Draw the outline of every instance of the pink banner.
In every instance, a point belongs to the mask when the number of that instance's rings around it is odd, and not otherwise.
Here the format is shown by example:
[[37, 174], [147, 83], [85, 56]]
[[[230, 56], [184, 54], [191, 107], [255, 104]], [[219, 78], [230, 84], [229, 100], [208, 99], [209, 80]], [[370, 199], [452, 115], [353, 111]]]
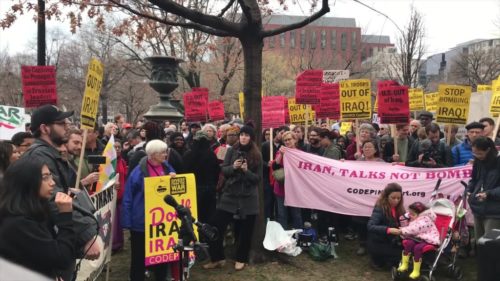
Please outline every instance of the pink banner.
[[472, 166], [466, 166], [450, 168], [430, 169], [406, 167], [383, 162], [339, 161], [317, 156], [294, 149], [287, 149], [284, 157], [285, 175], [285, 205], [303, 208], [314, 209], [355, 216], [370, 216], [374, 206], [380, 194], [388, 183], [395, 182], [402, 186], [405, 208], [410, 204], [417, 201], [427, 203], [430, 199], [438, 179], [442, 180], [438, 193], [442, 193], [446, 197], [452, 197], [461, 194], [464, 188], [460, 181], [468, 182], [472, 173]]

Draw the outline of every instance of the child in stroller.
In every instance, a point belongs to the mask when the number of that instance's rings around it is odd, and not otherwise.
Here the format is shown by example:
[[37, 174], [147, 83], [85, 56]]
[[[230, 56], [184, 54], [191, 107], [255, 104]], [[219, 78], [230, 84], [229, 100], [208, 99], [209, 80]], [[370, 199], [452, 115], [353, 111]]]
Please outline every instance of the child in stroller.
[[402, 260], [397, 272], [404, 272], [408, 271], [409, 267], [410, 256], [413, 254], [413, 271], [409, 276], [410, 279], [416, 280], [420, 278], [420, 270], [422, 262], [422, 257], [425, 247], [431, 245], [438, 246], [440, 243], [440, 236], [437, 228], [434, 222], [437, 216], [421, 202], [415, 202], [409, 206], [410, 222], [408, 226], [400, 228], [403, 236], [403, 247]]

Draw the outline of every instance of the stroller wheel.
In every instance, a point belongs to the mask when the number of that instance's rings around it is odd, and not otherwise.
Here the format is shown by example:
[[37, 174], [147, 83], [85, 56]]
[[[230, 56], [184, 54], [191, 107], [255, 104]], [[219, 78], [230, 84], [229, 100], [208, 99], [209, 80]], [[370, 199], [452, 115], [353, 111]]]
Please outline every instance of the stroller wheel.
[[403, 279], [402, 274], [402, 273], [397, 270], [397, 267], [393, 266], [391, 270], [391, 272], [392, 280], [397, 281], [401, 280]]
[[420, 281], [436, 281], [435, 277], [433, 276], [431, 277], [433, 278], [429, 279], [428, 275], [423, 275], [420, 277]]
[[463, 276], [463, 273], [460, 267], [456, 266], [453, 273], [453, 278], [458, 281], [462, 280]]
[[463, 273], [460, 267], [458, 266], [450, 265], [447, 270], [448, 272], [448, 276], [452, 278], [453, 278], [458, 281], [462, 280], [463, 276]]

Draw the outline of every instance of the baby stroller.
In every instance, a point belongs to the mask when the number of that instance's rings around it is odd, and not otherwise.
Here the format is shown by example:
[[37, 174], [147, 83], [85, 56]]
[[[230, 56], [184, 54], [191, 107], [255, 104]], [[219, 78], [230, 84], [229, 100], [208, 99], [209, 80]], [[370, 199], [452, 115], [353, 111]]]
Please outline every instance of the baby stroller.
[[[438, 247], [431, 245], [427, 245], [423, 250], [424, 254], [422, 259], [423, 261], [420, 280], [423, 281], [428, 281], [435, 280], [434, 273], [438, 267], [445, 265], [447, 268], [448, 274], [456, 280], [461, 280], [462, 276], [461, 269], [455, 265], [456, 257], [456, 253], [451, 256], [452, 257], [446, 255], [447, 250], [446, 250], [453, 238], [453, 230], [457, 223], [456, 209], [454, 203], [447, 199], [442, 198], [440, 199], [431, 200], [429, 208], [436, 214], [435, 224], [440, 234], [440, 239], [441, 243]], [[402, 273], [397, 270], [397, 267], [392, 267], [392, 280], [407, 280], [407, 273]]]

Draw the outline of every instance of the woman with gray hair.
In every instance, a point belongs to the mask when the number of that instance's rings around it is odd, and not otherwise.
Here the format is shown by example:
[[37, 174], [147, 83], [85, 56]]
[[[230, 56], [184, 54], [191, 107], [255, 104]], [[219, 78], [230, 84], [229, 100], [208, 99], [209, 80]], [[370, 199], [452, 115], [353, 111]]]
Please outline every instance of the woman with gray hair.
[[[346, 160], [356, 160], [362, 156], [361, 149], [361, 144], [368, 141], [376, 139], [376, 131], [371, 124], [365, 123], [361, 125], [359, 131], [359, 139], [358, 138], [346, 148]], [[360, 143], [357, 143], [358, 139]], [[358, 150], [358, 145], [359, 145], [359, 149]]]
[[[141, 159], [139, 163], [130, 174], [127, 181], [122, 206], [122, 227], [130, 230], [131, 250], [130, 281], [144, 280], [145, 264], [144, 266], [145, 254], [144, 248], [145, 242], [145, 235], [144, 231], [145, 227], [144, 200], [144, 179], [147, 177], [152, 177], [169, 175], [175, 177], [176, 173], [170, 164], [166, 161], [167, 151], [167, 144], [160, 140], [152, 140], [147, 143], [145, 150], [146, 156]], [[150, 267], [155, 274], [155, 281], [164, 281], [167, 276], [168, 264], [162, 264]]]
[[220, 145], [219, 141], [217, 139], [217, 129], [215, 125], [208, 123], [202, 127], [202, 131], [206, 132], [207, 135], [209, 139], [208, 139], [210, 143], [210, 147], [214, 152]]

